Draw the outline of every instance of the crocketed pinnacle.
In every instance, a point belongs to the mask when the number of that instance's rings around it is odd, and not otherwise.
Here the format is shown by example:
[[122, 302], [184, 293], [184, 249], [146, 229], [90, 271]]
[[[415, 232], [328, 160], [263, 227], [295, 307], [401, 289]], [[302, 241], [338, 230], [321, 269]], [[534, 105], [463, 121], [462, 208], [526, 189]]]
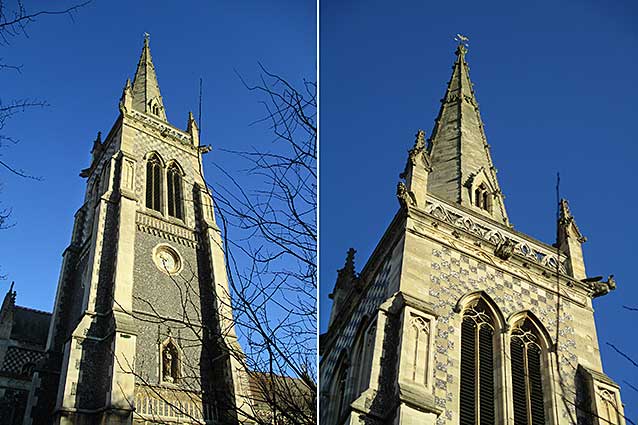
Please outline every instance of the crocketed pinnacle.
[[561, 199], [559, 203], [558, 233], [558, 244], [562, 243], [564, 239], [566, 239], [568, 234], [573, 235], [579, 243], [583, 243], [587, 240], [580, 231], [571, 212], [567, 199]]
[[137, 67], [132, 89], [133, 99], [133, 109], [142, 112], [148, 113], [166, 121], [166, 115], [150, 50], [149, 36], [146, 33], [142, 52]]
[[[433, 129], [428, 148], [430, 154], [432, 169], [428, 179], [428, 192], [443, 199], [458, 203], [464, 206], [471, 208], [501, 223], [509, 224], [503, 201], [503, 197], [496, 176], [496, 170], [493, 165], [472, 83], [469, 74], [469, 69], [466, 59], [467, 48], [461, 43], [454, 52], [457, 56], [441, 107]], [[486, 196], [481, 195], [481, 201], [475, 200], [478, 186]]]

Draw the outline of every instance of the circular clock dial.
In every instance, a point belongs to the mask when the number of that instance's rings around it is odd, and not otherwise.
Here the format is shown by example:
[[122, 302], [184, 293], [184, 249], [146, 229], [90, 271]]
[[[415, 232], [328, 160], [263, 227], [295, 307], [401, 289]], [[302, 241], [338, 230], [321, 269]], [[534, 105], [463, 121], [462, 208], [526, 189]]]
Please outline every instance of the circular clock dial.
[[175, 274], [179, 272], [181, 265], [180, 257], [178, 253], [171, 247], [166, 245], [160, 245], [155, 248], [154, 257], [154, 261], [157, 267], [164, 272], [171, 274]]

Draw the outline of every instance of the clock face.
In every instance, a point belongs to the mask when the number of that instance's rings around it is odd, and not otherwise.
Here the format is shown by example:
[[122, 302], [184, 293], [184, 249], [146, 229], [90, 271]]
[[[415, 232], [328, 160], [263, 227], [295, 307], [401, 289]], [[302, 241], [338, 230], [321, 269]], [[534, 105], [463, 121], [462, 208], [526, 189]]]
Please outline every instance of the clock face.
[[175, 274], [179, 272], [181, 267], [181, 262], [180, 257], [176, 250], [171, 247], [167, 245], [158, 245], [154, 250], [153, 259], [157, 267], [162, 271], [169, 274]]

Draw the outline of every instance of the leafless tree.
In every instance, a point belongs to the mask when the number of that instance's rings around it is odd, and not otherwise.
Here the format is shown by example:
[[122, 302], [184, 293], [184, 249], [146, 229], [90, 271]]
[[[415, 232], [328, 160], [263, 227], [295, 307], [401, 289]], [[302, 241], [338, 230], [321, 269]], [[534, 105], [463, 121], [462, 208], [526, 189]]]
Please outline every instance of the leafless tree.
[[[55, 15], [66, 15], [73, 19], [75, 12], [88, 4], [91, 0], [76, 4], [65, 8], [33, 11], [29, 10], [22, 0], [10, 1], [0, 0], [0, 47], [5, 48], [10, 46], [12, 39], [19, 37], [28, 37], [28, 27], [41, 17]], [[7, 100], [0, 98], [0, 149], [7, 143], [17, 143], [17, 139], [13, 136], [6, 134], [4, 130], [9, 120], [16, 115], [30, 109], [48, 106], [47, 102], [41, 99], [21, 98]], [[8, 160], [0, 159], [0, 167], [22, 177], [32, 177], [25, 171], [15, 167]], [[0, 71], [13, 72], [21, 72], [22, 66], [6, 61], [5, 57], [0, 57]]]
[[[274, 136], [270, 149], [260, 146], [248, 152], [234, 152], [249, 163], [248, 173], [255, 185], [246, 186], [226, 174], [231, 184], [223, 187], [215, 186], [214, 197], [222, 226], [236, 325], [247, 342], [245, 366], [252, 373], [266, 378], [256, 380], [264, 397], [261, 401], [273, 414], [281, 416], [282, 423], [299, 424], [315, 424], [316, 418], [317, 272], [317, 136], [316, 115], [317, 109], [316, 82], [304, 81], [300, 91], [284, 79], [261, 66], [261, 79], [258, 85], [245, 84], [248, 89], [262, 96], [267, 115], [255, 124], [268, 125]], [[296, 380], [285, 379], [281, 376], [294, 376]]]

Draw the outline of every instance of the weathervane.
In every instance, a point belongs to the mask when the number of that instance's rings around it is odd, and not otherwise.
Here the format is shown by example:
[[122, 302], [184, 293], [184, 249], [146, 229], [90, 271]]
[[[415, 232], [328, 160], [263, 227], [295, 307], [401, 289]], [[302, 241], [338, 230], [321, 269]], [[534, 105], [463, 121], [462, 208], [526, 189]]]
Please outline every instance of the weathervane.
[[454, 40], [458, 42], [459, 45], [462, 45], [467, 48], [469, 47], [469, 42], [468, 44], [469, 39], [470, 38], [461, 34], [457, 33], [457, 34], [454, 38]]

